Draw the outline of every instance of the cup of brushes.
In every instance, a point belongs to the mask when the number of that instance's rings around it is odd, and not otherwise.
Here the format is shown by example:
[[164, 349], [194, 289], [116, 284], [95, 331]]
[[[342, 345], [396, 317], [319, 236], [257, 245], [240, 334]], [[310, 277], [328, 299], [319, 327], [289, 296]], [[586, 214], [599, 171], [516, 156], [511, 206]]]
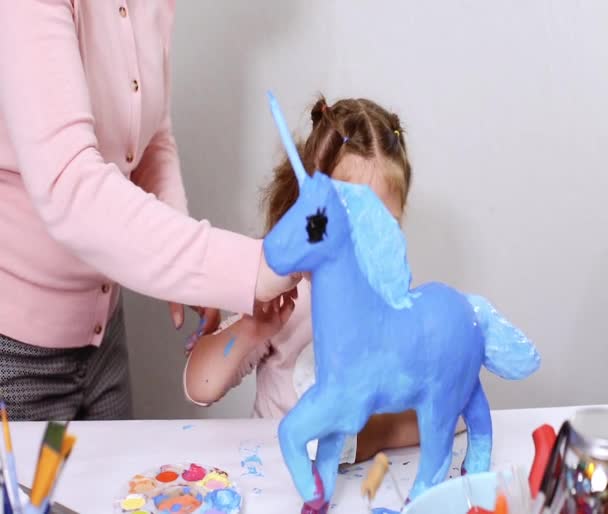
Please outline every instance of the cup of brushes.
[[4, 446], [3, 459], [0, 459], [0, 476], [2, 500], [0, 507], [0, 513], [7, 514], [49, 514], [51, 510], [51, 502], [57, 482], [74, 446], [76, 438], [67, 432], [68, 423], [48, 422], [40, 450], [31, 489], [31, 493], [27, 502], [22, 503], [20, 498], [18, 482], [6, 407], [3, 401], [0, 405], [4, 437]]

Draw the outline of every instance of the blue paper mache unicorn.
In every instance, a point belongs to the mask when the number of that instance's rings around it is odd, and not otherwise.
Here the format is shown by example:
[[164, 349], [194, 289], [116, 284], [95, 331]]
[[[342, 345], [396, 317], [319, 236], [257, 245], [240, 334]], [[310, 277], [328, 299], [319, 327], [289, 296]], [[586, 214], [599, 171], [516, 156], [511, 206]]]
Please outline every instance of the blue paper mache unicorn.
[[[468, 447], [462, 470], [473, 474], [489, 470], [492, 445], [492, 425], [489, 407], [479, 376], [482, 366], [507, 380], [523, 379], [537, 370], [541, 360], [534, 346], [522, 332], [508, 322], [483, 297], [464, 294], [443, 283], [427, 283], [410, 290], [411, 275], [406, 256], [406, 241], [399, 225], [370, 187], [335, 180], [320, 172], [306, 173], [275, 97], [268, 93], [272, 113], [299, 184], [299, 198], [264, 239], [264, 252], [269, 265], [277, 274], [311, 271], [312, 313], [316, 381], [279, 424], [279, 439], [283, 457], [303, 502], [302, 514], [325, 514], [335, 488], [339, 459], [346, 435], [358, 434], [372, 415], [415, 409], [418, 418], [421, 450], [419, 465], [409, 500], [445, 479], [451, 462], [456, 422], [462, 415], [467, 427]], [[312, 464], [305, 449], [308, 441], [319, 439], [316, 461]]]

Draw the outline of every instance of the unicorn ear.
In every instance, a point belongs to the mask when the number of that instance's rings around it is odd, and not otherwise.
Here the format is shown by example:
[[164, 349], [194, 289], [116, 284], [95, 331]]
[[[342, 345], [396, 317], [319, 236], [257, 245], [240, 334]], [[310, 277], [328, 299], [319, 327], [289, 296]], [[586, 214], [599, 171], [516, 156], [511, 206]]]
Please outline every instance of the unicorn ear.
[[412, 305], [409, 290], [411, 279], [411, 273], [407, 262], [405, 238], [398, 223], [375, 193], [367, 186], [332, 180], [337, 192], [346, 208], [351, 231], [351, 238], [359, 267], [371, 286], [392, 308], [401, 309]]
[[279, 105], [272, 92], [269, 91], [267, 94], [272, 114], [278, 129], [282, 142], [301, 188], [307, 176], [305, 169], [300, 158], [295, 144], [288, 128]]

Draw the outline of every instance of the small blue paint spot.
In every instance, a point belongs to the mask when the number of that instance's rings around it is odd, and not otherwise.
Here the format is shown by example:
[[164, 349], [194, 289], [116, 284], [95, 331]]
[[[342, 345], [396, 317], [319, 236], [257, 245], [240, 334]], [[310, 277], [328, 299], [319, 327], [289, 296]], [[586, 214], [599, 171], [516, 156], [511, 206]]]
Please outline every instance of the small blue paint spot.
[[399, 514], [399, 511], [395, 511], [390, 509], [382, 508], [376, 508], [372, 509], [372, 514]]
[[198, 327], [196, 332], [199, 337], [203, 335], [204, 329], [206, 325], [207, 321], [205, 317], [204, 316], [200, 318]]
[[232, 349], [234, 345], [236, 338], [232, 337], [227, 344], [224, 350], [224, 356], [227, 357]]
[[189, 430], [195, 427], [191, 424], [187, 424], [182, 426], [182, 430]]

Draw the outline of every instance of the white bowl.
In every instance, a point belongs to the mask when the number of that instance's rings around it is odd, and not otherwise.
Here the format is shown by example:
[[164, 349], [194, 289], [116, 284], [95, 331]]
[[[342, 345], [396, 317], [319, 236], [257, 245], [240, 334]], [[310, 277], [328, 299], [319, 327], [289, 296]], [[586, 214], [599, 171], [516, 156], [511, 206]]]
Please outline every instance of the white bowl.
[[[466, 514], [469, 509], [465, 492], [465, 488], [462, 477], [457, 477], [446, 481], [426, 491], [403, 510], [403, 514]], [[496, 498], [497, 474], [493, 472], [484, 473], [468, 475], [472, 499], [474, 506], [481, 507], [488, 510], [494, 510]]]

